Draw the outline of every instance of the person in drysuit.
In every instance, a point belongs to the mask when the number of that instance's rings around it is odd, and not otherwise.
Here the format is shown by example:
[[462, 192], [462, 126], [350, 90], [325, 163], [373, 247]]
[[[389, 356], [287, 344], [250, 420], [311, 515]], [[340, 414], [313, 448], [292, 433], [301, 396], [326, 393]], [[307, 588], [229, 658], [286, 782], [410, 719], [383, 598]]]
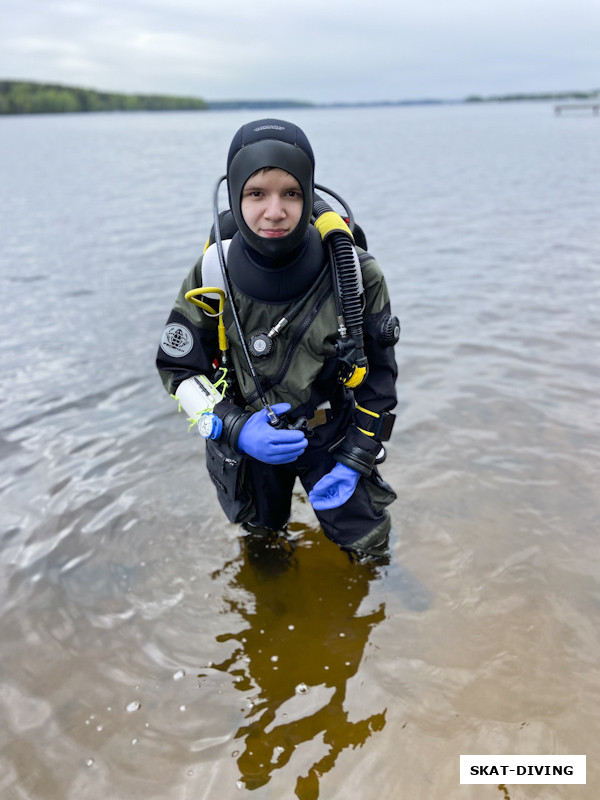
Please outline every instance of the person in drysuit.
[[[320, 197], [315, 194], [313, 149], [302, 130], [288, 121], [266, 119], [246, 124], [234, 136], [227, 159], [227, 185], [231, 210], [215, 218], [215, 238], [186, 278], [164, 329], [156, 364], [167, 392], [176, 395], [207, 441], [207, 467], [228, 518], [250, 529], [283, 530], [290, 517], [292, 490], [298, 476], [327, 538], [357, 557], [385, 555], [391, 524], [386, 507], [397, 497], [375, 466], [393, 427], [397, 370], [393, 347], [400, 333], [397, 319], [391, 315], [388, 292], [382, 272], [372, 256], [354, 244], [351, 232], [337, 215], [324, 215], [325, 223], [310, 222]], [[332, 266], [336, 236], [351, 242], [351, 270], [356, 273], [360, 294], [358, 333], [352, 338], [339, 325], [347, 306], [342, 307], [340, 283]], [[198, 415], [182, 399], [190, 389], [214, 395], [208, 405], [200, 403]], [[189, 299], [201, 287], [220, 287], [226, 299], [219, 307], [216, 294], [206, 294], [204, 308]], [[361, 368], [353, 370], [353, 343], [360, 338]], [[217, 327], [220, 312], [227, 337], [225, 346]]]

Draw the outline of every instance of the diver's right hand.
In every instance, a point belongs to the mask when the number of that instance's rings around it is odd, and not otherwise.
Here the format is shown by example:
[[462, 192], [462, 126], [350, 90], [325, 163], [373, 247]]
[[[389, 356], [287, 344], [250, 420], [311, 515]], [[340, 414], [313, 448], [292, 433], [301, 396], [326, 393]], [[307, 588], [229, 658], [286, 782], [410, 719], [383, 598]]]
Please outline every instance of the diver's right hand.
[[[304, 451], [308, 443], [303, 431], [275, 428], [269, 422], [265, 408], [251, 416], [242, 427], [237, 443], [237, 449], [242, 453], [268, 464], [282, 464], [294, 462]], [[289, 411], [291, 407], [288, 403], [280, 403], [272, 406], [272, 410], [279, 415]]]

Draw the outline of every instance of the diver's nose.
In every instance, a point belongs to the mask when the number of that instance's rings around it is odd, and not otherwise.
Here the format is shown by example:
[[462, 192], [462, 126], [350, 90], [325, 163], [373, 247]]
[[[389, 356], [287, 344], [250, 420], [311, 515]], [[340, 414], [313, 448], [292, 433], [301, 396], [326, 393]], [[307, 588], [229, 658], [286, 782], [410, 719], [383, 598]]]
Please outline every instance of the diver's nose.
[[285, 216], [285, 211], [281, 199], [278, 195], [274, 194], [269, 196], [265, 213], [266, 218], [273, 220], [282, 220]]

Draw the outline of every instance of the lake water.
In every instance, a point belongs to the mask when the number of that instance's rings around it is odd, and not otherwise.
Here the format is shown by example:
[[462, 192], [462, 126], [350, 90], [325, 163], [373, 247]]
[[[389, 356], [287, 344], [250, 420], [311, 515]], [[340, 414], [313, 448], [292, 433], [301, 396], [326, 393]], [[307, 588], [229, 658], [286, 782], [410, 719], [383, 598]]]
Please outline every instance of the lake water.
[[[297, 540], [293, 556], [244, 546], [238, 529], [224, 520], [204, 468], [202, 448], [161, 386], [153, 364], [157, 343], [181, 281], [201, 251], [211, 223], [213, 186], [222, 173], [230, 137], [253, 112], [77, 115], [0, 119], [1, 207], [0, 588], [0, 796], [9, 800], [235, 800], [349, 800], [573, 800], [598, 798], [600, 719], [600, 391], [600, 194], [598, 187], [600, 120], [589, 114], [556, 117], [548, 104], [283, 111], [306, 130], [317, 154], [317, 180], [347, 197], [388, 279], [394, 310], [402, 319], [398, 419], [382, 472], [399, 494], [391, 510], [396, 536], [389, 568], [354, 565], [324, 538], [299, 485], [294, 498], [291, 529]], [[587, 786], [459, 785], [459, 754], [587, 754]]]

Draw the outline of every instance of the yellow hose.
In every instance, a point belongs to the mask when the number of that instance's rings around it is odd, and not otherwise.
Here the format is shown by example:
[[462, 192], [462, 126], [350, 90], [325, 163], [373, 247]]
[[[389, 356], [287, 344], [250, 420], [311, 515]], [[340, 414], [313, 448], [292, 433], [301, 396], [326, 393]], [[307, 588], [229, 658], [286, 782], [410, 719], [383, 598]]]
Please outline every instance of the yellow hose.
[[[216, 287], [202, 287], [188, 291], [185, 295], [185, 299], [199, 307], [209, 316], [214, 317], [219, 317], [218, 328], [219, 349], [224, 353], [228, 350], [228, 346], [223, 316], [225, 297], [225, 293], [223, 289]], [[216, 313], [211, 305], [201, 300], [195, 299], [199, 295], [205, 294], [217, 294], [219, 297], [219, 309]]]

